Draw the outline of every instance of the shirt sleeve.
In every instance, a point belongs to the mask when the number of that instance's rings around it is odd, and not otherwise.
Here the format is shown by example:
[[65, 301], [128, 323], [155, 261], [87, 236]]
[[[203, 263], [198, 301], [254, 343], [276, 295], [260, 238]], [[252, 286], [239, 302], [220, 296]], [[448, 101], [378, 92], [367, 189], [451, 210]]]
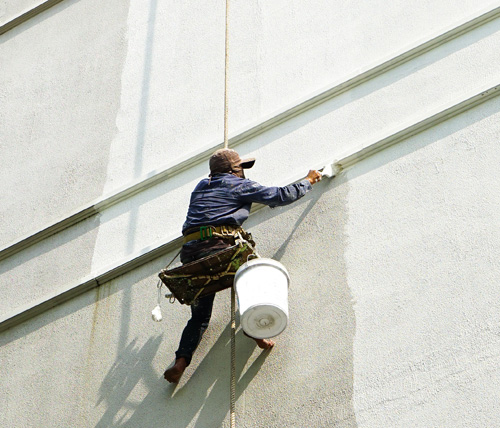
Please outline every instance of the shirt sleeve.
[[260, 203], [272, 207], [288, 205], [304, 196], [312, 187], [311, 183], [306, 178], [299, 182], [282, 187], [267, 187], [251, 180], [245, 179], [245, 182], [240, 185], [236, 192], [240, 201], [248, 203]]

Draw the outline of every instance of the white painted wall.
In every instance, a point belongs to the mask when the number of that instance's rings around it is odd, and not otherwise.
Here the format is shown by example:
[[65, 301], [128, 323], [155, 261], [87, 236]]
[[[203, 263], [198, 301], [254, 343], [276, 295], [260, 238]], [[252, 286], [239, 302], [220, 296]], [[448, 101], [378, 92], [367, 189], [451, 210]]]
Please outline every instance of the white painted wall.
[[[263, 255], [279, 260], [291, 271], [290, 324], [270, 354], [261, 353], [238, 331], [238, 426], [285, 427], [459, 427], [500, 425], [498, 406], [499, 375], [498, 308], [495, 286], [499, 279], [498, 175], [499, 101], [498, 96], [356, 164], [331, 181], [323, 181], [301, 201], [289, 207], [259, 211], [247, 221]], [[224, 6], [221, 2], [100, 2], [67, 0], [0, 37], [2, 121], [0, 137], [2, 155], [1, 240], [5, 244], [62, 216], [94, 199], [222, 138]], [[161, 375], [171, 360], [190, 310], [185, 306], [164, 304], [164, 323], [152, 323], [149, 312], [155, 304], [156, 275], [173, 253], [119, 277], [0, 334], [0, 426], [94, 427], [229, 427], [229, 294], [218, 295], [212, 324], [179, 387], [167, 385]], [[232, 133], [322, 87], [350, 76], [500, 4], [486, 2], [440, 2], [393, 1], [364, 3], [319, 2], [313, 7], [301, 1], [231, 2], [230, 68], [230, 125]], [[497, 17], [238, 146], [239, 153], [259, 159], [247, 176], [265, 184], [281, 184], [369, 142], [374, 142], [500, 82], [499, 63], [500, 21]], [[178, 237], [192, 188], [209, 170], [202, 163], [124, 201], [9, 258], [0, 261], [1, 314], [25, 308], [152, 245]]]
[[1, 170], [0, 177], [4, 190], [1, 195], [0, 242], [4, 245], [66, 215], [86, 201], [94, 199], [102, 193], [109, 157], [110, 143], [116, 132], [116, 117], [119, 105], [120, 83], [116, 76], [120, 75], [126, 51], [125, 37], [128, 8], [125, 1], [80, 1], [64, 1], [1, 36], [0, 59], [0, 98], [2, 105], [0, 117]]
[[7, 23], [21, 15], [33, 9], [43, 3], [39, 0], [16, 0], [15, 2], [11, 1], [3, 0], [0, 3], [0, 26]]

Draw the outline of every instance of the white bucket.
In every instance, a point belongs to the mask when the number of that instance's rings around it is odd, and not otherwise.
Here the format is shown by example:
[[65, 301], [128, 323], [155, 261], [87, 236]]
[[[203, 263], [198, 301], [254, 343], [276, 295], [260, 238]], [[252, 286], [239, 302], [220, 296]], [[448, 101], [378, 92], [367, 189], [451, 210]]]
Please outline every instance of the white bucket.
[[255, 258], [242, 265], [235, 274], [235, 286], [238, 302], [241, 324], [244, 331], [251, 337], [261, 339], [270, 338], [278, 335], [285, 330], [288, 322], [288, 299], [289, 275], [285, 267], [280, 263], [274, 260], [266, 258]]

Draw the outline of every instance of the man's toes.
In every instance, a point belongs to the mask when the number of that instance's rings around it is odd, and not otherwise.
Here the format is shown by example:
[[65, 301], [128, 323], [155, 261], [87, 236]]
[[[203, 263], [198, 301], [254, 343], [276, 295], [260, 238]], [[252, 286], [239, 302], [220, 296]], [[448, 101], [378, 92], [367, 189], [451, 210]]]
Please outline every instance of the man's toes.
[[275, 342], [269, 339], [256, 339], [256, 342], [258, 346], [262, 349], [268, 349], [272, 348], [275, 344]]

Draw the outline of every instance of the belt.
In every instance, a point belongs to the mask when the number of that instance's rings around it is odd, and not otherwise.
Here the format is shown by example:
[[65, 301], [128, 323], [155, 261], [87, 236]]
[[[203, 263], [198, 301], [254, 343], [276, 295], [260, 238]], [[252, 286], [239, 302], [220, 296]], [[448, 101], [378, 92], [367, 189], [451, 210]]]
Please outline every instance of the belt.
[[197, 230], [184, 236], [184, 243], [195, 240], [204, 240], [209, 239], [213, 237], [233, 237], [238, 231], [242, 231], [242, 228], [238, 226], [228, 226], [224, 225], [220, 226], [202, 226]]

